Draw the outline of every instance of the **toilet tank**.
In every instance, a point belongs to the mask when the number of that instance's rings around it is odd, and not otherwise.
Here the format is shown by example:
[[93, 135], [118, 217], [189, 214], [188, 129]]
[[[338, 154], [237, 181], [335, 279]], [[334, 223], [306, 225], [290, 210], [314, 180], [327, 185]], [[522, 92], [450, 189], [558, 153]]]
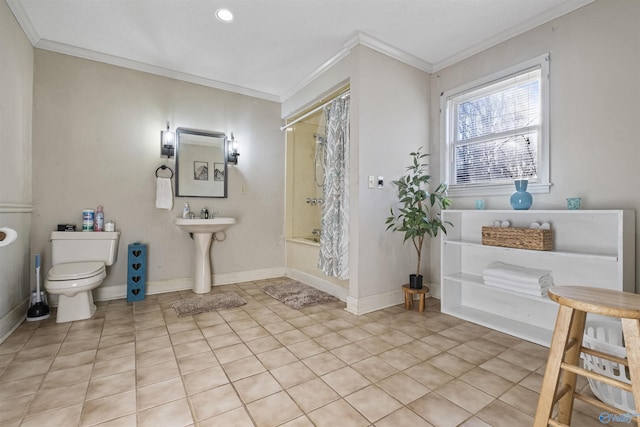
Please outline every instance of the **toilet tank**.
[[106, 266], [112, 265], [117, 259], [117, 255], [120, 232], [61, 232], [53, 231], [50, 238], [52, 254], [51, 255], [52, 265], [71, 262], [100, 261], [104, 262]]

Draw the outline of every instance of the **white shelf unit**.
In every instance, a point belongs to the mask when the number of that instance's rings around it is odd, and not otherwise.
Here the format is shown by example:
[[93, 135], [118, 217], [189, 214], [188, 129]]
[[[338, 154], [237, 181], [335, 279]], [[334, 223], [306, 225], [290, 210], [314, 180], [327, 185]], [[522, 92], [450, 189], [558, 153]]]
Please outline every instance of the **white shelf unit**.
[[[442, 238], [441, 276], [441, 311], [460, 318], [543, 345], [549, 346], [559, 305], [544, 296], [539, 297], [484, 285], [482, 271], [494, 261], [526, 267], [551, 271], [555, 285], [579, 285], [635, 292], [635, 212], [630, 210], [536, 210], [526, 211], [504, 210], [448, 210], [443, 212], [443, 219], [454, 224]], [[528, 228], [532, 222], [547, 222], [552, 225], [554, 246], [552, 251], [525, 250], [482, 245], [482, 226], [492, 226], [495, 220], [509, 221], [512, 227]]]

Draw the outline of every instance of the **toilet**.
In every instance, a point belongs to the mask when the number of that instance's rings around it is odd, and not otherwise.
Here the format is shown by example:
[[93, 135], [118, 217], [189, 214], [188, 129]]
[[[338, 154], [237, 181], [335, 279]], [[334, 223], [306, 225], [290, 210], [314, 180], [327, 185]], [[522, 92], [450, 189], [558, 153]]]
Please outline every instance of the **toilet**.
[[101, 285], [106, 276], [106, 267], [111, 265], [116, 261], [120, 232], [59, 232], [55, 231], [50, 234], [52, 266], [47, 275], [44, 286], [48, 294], [59, 295], [56, 322], [61, 323], [91, 318], [95, 313], [96, 307], [93, 301], [92, 290]]

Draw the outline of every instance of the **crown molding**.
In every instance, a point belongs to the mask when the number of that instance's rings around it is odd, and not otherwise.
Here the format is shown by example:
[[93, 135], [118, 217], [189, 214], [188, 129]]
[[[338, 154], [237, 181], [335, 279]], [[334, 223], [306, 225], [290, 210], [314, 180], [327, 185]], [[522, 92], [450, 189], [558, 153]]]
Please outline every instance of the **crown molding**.
[[277, 95], [255, 90], [202, 77], [132, 60], [98, 52], [48, 40], [42, 39], [36, 43], [34, 47], [50, 51], [117, 66], [157, 75], [204, 86], [223, 90], [279, 103], [280, 99]]
[[19, 0], [6, 0], [6, 2], [13, 14], [15, 18], [30, 42], [34, 47], [40, 39], [40, 37], [28, 16], [22, 4]]
[[596, 0], [575, 0], [563, 3], [557, 7], [546, 11], [526, 21], [485, 40], [473, 46], [434, 64], [432, 72], [436, 72], [490, 48], [542, 25], [591, 3]]

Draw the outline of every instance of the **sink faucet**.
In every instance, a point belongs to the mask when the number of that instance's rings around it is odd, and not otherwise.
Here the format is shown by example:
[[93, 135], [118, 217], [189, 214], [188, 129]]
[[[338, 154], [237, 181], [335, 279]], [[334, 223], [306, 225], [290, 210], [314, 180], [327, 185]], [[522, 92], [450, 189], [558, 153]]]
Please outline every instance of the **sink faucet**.
[[312, 230], [312, 234], [315, 235], [320, 236], [321, 234], [321, 230], [317, 228], [315, 228]]
[[209, 212], [208, 208], [204, 207], [203, 207], [200, 214], [200, 218], [203, 219], [209, 219]]

